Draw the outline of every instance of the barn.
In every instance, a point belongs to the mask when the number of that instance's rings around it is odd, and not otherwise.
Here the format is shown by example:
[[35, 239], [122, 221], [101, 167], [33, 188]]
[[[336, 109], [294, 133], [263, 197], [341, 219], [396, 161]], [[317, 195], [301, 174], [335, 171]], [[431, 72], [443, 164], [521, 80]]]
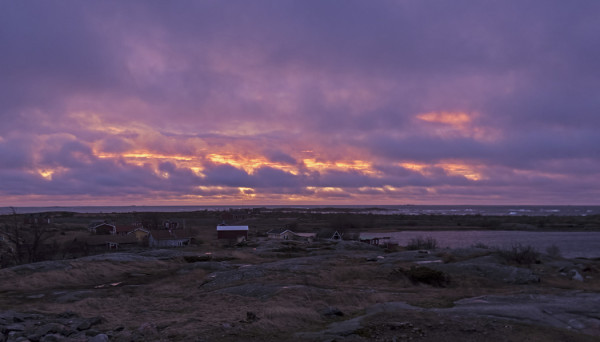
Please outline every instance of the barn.
[[223, 239], [241, 241], [248, 240], [248, 236], [249, 226], [217, 226], [217, 239]]

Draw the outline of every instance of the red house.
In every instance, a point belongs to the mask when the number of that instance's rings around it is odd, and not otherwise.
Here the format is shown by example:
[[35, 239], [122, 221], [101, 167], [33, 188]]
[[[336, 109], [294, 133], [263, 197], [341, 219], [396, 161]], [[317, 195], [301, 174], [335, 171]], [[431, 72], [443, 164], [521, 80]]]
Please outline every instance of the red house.
[[249, 229], [248, 226], [217, 226], [217, 239], [224, 239], [242, 241], [248, 240], [248, 233]]

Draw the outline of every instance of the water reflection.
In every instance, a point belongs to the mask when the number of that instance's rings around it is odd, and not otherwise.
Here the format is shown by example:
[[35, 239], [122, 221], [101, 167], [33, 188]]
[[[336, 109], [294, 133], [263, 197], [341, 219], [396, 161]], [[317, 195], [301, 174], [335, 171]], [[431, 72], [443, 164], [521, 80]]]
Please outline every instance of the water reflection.
[[516, 231], [405, 231], [401, 232], [381, 233], [368, 233], [375, 237], [380, 237], [389, 236], [392, 242], [404, 246], [408, 244], [411, 239], [419, 237], [432, 237], [437, 240], [438, 246], [443, 247], [455, 248], [470, 247], [476, 244], [483, 244], [489, 247], [496, 247], [506, 249], [518, 244], [525, 245], [530, 245], [540, 252], [545, 252], [548, 247], [555, 245], [560, 249], [562, 255], [567, 258], [574, 258], [578, 257], [589, 258], [600, 258], [600, 232], [538, 232]]

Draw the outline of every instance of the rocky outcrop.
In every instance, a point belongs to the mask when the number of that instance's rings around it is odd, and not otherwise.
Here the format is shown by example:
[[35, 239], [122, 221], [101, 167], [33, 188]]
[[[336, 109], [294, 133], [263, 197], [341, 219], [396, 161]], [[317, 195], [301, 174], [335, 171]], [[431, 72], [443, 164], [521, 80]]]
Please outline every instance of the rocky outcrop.
[[97, 342], [104, 341], [108, 341], [108, 335], [98, 332], [92, 328], [101, 323], [103, 319], [99, 317], [83, 318], [71, 312], [65, 312], [54, 315], [48, 315], [10, 311], [0, 312], [0, 341], [5, 341], [9, 342], [16, 341], [48, 342], [53, 341], [92, 341]]
[[497, 261], [495, 256], [489, 255], [460, 262], [444, 264], [430, 264], [429, 267], [457, 276], [464, 275], [482, 277], [493, 281], [511, 284], [521, 284], [538, 283], [540, 279], [531, 269], [501, 264]]

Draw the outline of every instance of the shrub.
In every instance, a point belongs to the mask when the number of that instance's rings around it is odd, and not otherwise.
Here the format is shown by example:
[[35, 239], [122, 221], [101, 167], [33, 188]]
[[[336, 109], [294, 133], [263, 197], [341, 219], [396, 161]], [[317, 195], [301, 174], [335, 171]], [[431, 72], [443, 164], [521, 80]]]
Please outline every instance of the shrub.
[[404, 275], [409, 278], [412, 282], [417, 283], [423, 283], [438, 287], [445, 287], [450, 281], [449, 277], [443, 272], [426, 267], [422, 266], [411, 266], [411, 268], [407, 270], [403, 269], [394, 270], [393, 273], [400, 273]]
[[555, 258], [559, 258], [562, 256], [559, 247], [553, 244], [547, 248], [546, 249], [546, 253], [551, 257]]
[[486, 249], [490, 249], [488, 248], [490, 247], [485, 244], [481, 242], [478, 242], [473, 245], [472, 246], [472, 247], [477, 248]]
[[418, 237], [410, 240], [410, 241], [406, 247], [406, 249], [411, 250], [415, 250], [424, 249], [428, 250], [437, 248], [437, 240], [431, 237], [424, 238], [422, 237]]
[[184, 260], [189, 263], [202, 262], [211, 260], [211, 256], [209, 255], [193, 255], [189, 256], [184, 256]]
[[535, 263], [539, 263], [539, 253], [530, 245], [524, 246], [520, 244], [517, 244], [512, 246], [511, 250], [501, 250], [500, 255], [505, 261], [510, 264], [527, 265]]

